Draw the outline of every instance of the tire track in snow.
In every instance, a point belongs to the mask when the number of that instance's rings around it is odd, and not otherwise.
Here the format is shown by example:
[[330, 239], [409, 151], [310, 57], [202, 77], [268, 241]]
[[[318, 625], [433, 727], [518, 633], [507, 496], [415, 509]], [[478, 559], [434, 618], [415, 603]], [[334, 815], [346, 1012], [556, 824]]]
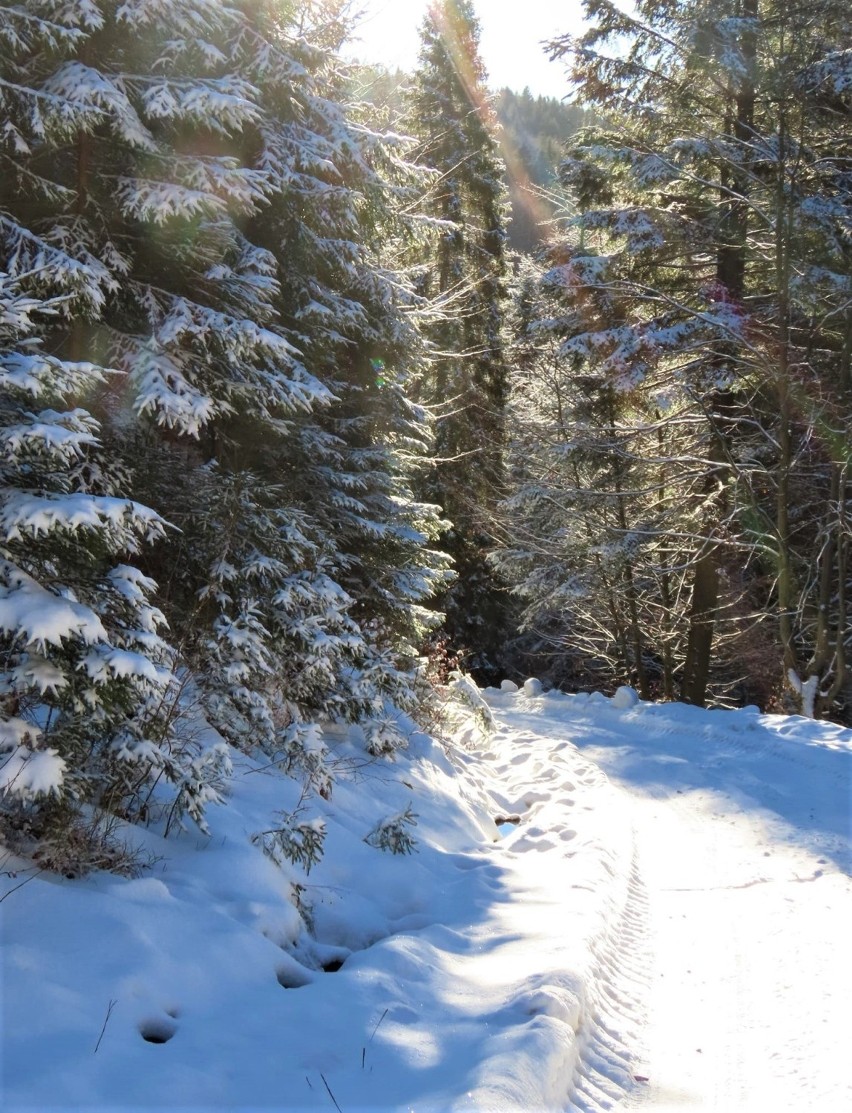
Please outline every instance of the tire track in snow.
[[591, 992], [598, 1000], [580, 1047], [580, 1062], [575, 1072], [569, 1113], [595, 1113], [616, 1108], [626, 1097], [636, 1092], [644, 1077], [640, 1052], [642, 1004], [647, 992], [648, 946], [647, 915], [647, 898], [635, 850], [623, 902], [615, 899], [611, 903], [611, 930], [592, 947], [599, 968], [599, 979]]
[[[587, 836], [591, 814], [609, 815], [628, 806], [621, 790], [612, 784], [604, 771], [568, 740], [564, 729], [555, 724], [547, 733], [505, 731], [525, 751], [495, 769], [506, 789], [494, 796], [500, 807], [523, 814], [512, 850], [527, 854], [546, 838], [546, 827], [536, 821], [557, 789], [570, 795], [573, 809], [585, 813], [578, 817], [579, 838], [574, 830], [559, 831], [559, 837], [570, 845], [567, 856], [588, 859], [588, 874], [598, 880], [593, 890], [599, 901], [597, 928], [588, 939], [582, 1003], [574, 1030], [578, 1052], [571, 1080], [566, 1080], [566, 1113], [602, 1113], [615, 1108], [643, 1085], [638, 1051], [648, 977], [647, 900], [631, 828], [621, 832], [621, 840]], [[575, 882], [573, 889], [588, 888]], [[530, 759], [535, 751], [543, 757]]]
[[[566, 702], [517, 708], [518, 721], [550, 738], [551, 753], [567, 756], [573, 779], [591, 789], [601, 776], [584, 749], [607, 767], [632, 803], [637, 853], [626, 892], [613, 891], [609, 908], [610, 930], [591, 942], [594, 959], [589, 979], [589, 1008], [578, 1029], [580, 1057], [575, 1070], [569, 1113], [632, 1109], [667, 1113], [687, 1109], [716, 1113], [833, 1113], [852, 1108], [852, 1093], [840, 1064], [847, 1059], [848, 1002], [852, 997], [852, 978], [845, 935], [852, 918], [852, 885], [843, 870], [842, 839], [811, 823], [832, 800], [849, 799], [849, 764], [828, 736], [801, 741], [795, 724], [752, 725], [734, 717], [701, 724], [691, 708], [667, 714], [648, 704], [621, 715], [608, 705], [571, 715]], [[661, 754], [694, 770], [685, 780], [678, 780], [678, 766], [649, 765], [663, 740]], [[648, 754], [639, 780], [630, 784], [630, 752], [631, 747]], [[838, 872], [822, 855], [828, 852], [841, 864]], [[635, 1084], [635, 1076], [649, 1078], [648, 1084]]]
[[[813, 868], [818, 860], [803, 846], [766, 843], [762, 820], [742, 808], [736, 758], [728, 764], [732, 795], [728, 801], [692, 801], [658, 786], [650, 793], [632, 794], [641, 870], [648, 887], [650, 938], [654, 954], [650, 992], [646, 1003], [648, 1092], [641, 1100], [635, 1093], [623, 1106], [669, 1113], [687, 1108], [715, 1113], [836, 1113], [852, 1106], [852, 1092], [839, 1080], [836, 1065], [846, 1053], [844, 1033], [849, 1027], [839, 1000], [848, 1000], [852, 987], [842, 924], [852, 919], [852, 886], [843, 873]], [[791, 761], [767, 747], [764, 775], [785, 765], [802, 766], [810, 761]], [[826, 994], [833, 982], [838, 986], [832, 1002]]]

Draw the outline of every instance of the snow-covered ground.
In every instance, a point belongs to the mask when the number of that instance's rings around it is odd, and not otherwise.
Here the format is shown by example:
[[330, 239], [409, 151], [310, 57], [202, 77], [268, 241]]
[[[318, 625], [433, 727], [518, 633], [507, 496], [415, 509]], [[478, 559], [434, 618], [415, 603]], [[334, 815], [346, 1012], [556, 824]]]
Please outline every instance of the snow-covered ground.
[[[615, 698], [538, 694], [486, 691], [496, 725], [487, 736], [468, 722], [453, 749], [414, 733], [407, 753], [393, 763], [369, 760], [355, 738], [333, 743], [339, 778], [331, 800], [315, 802], [329, 828], [326, 855], [307, 877], [278, 869], [250, 840], [298, 801], [298, 785], [264, 764], [237, 754], [228, 804], [210, 810], [211, 837], [138, 835], [157, 863], [135, 881], [98, 874], [78, 882], [18, 872], [2, 854], [2, 1101], [4, 1110], [312, 1110], [373, 1111], [682, 1109], [737, 1113], [838, 1113], [852, 1106], [848, 1080], [851, 889], [849, 874], [851, 731], [806, 720], [636, 702], [626, 691]], [[362, 841], [379, 822], [411, 805], [417, 817], [415, 853], [394, 856]], [[290, 898], [293, 879], [312, 923], [312, 936], [302, 932]]]

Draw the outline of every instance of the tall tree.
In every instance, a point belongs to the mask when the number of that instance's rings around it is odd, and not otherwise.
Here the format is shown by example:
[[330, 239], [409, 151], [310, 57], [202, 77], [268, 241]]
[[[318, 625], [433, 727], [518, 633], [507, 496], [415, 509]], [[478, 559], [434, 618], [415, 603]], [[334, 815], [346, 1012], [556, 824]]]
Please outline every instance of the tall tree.
[[551, 646], [555, 662], [549, 671], [554, 682], [635, 683], [644, 698], [657, 693], [672, 695], [671, 634], [661, 619], [655, 594], [671, 592], [664, 533], [683, 505], [666, 483], [664, 457], [672, 441], [642, 382], [631, 374], [632, 333], [617, 296], [611, 296], [603, 280], [609, 260], [560, 240], [544, 253], [536, 266], [530, 263], [519, 292], [513, 349], [512, 437], [510, 452], [512, 491], [503, 508], [505, 540], [492, 556], [524, 602], [523, 621], [539, 654]]
[[423, 291], [442, 300], [447, 312], [433, 330], [433, 369], [424, 397], [438, 408], [437, 446], [438, 460], [433, 493], [453, 525], [444, 542], [455, 560], [458, 581], [446, 597], [446, 627], [453, 648], [470, 652], [470, 665], [484, 676], [498, 664], [504, 622], [501, 590], [485, 560], [491, 527], [489, 519], [502, 485], [507, 372], [503, 335], [506, 259], [506, 207], [503, 171], [479, 48], [479, 26], [471, 0], [440, 0], [430, 6], [422, 26], [420, 60], [412, 95], [412, 128], [422, 142], [421, 158], [436, 171], [424, 207], [436, 226], [436, 240], [425, 270]]
[[[666, 547], [670, 566], [686, 571], [676, 624], [685, 639], [675, 667], [681, 697], [702, 703], [711, 683], [718, 691], [721, 636], [736, 638], [744, 666], [756, 615], [763, 615], [763, 668], [786, 678], [804, 711], [829, 706], [847, 680], [842, 645], [847, 636], [848, 458], [835, 433], [848, 413], [848, 395], [831, 399], [826, 386], [843, 380], [843, 321], [848, 310], [848, 264], [839, 245], [848, 219], [848, 187], [840, 184], [848, 152], [841, 46], [848, 40], [849, 13], [831, 0], [796, 11], [758, 0], [679, 4], [648, 0], [629, 16], [607, 1], [588, 5], [591, 28], [580, 40], [560, 39], [554, 51], [573, 56], [573, 77], [581, 98], [609, 116], [609, 127], [589, 133], [576, 143], [562, 173], [580, 208], [580, 238], [567, 248], [576, 314], [564, 349], [604, 372], [613, 388], [639, 390], [647, 408], [658, 411], [670, 455], [662, 482], [681, 508], [680, 520], [640, 522], [642, 536]], [[821, 272], [835, 290], [829, 314], [815, 314], [813, 295]], [[583, 315], [583, 306], [606, 296], [613, 306], [609, 321]], [[819, 574], [808, 571], [818, 536]], [[768, 613], [776, 614], [775, 636], [766, 636]], [[607, 44], [616, 38], [620, 49], [607, 53]], [[641, 454], [653, 462], [651, 444]]]
[[[82, 343], [120, 288], [124, 255], [88, 207], [88, 159], [95, 131], [113, 132], [117, 143], [144, 143], [126, 97], [77, 56], [104, 25], [104, 15], [91, 5], [0, 6], [0, 108], [4, 117], [0, 198], [0, 459], [0, 622], [2, 719], [0, 817], [11, 845], [40, 844], [49, 863], [58, 843], [73, 841], [81, 803], [120, 813], [139, 805], [139, 747], [178, 785], [194, 756], [170, 751], [168, 725], [159, 713], [170, 685], [171, 652], [161, 638], [164, 616], [151, 599], [157, 586], [134, 565], [144, 544], [164, 538], [165, 524], [157, 513], [132, 499], [128, 471], [106, 446], [103, 401], [114, 378], [102, 346]], [[97, 836], [97, 810], [89, 828]]]
[[[125, 817], [153, 816], [169, 785], [169, 817], [186, 812], [200, 822], [225, 768], [222, 748], [205, 749], [180, 720], [196, 696], [209, 721], [236, 745], [291, 752], [319, 720], [386, 715], [392, 702], [413, 700], [416, 642], [431, 619], [424, 602], [443, 576], [446, 559], [430, 548], [438, 513], [411, 496], [411, 476], [430, 436], [427, 422], [405, 394], [422, 358], [409, 279], [378, 259], [379, 228], [388, 231], [407, 170], [391, 141], [353, 124], [341, 102], [336, 23], [274, 5], [71, 3], [33, 2], [0, 6], [0, 99], [5, 110], [0, 188], [0, 443], [0, 577], [4, 728], [0, 811], [18, 830], [35, 832], [39, 815], [78, 815], [87, 803]], [[389, 731], [379, 723], [375, 749], [389, 749]], [[161, 640], [166, 618], [172, 627], [171, 646]]]

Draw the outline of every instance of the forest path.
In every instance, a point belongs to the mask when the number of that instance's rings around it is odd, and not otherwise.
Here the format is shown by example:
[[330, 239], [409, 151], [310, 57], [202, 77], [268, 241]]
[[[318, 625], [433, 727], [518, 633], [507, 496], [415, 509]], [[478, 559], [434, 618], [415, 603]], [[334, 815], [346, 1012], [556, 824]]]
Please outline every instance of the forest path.
[[[301, 784], [257, 756], [236, 753], [227, 806], [211, 809], [209, 840], [134, 829], [157, 867], [140, 878], [5, 878], [0, 954], [1, 1106], [10, 1113], [67, 1113], [72, 1109], [329, 1113], [484, 1113], [847, 1113], [850, 1109], [848, 1041], [852, 982], [849, 937], [852, 909], [849, 864], [851, 730], [794, 719], [636, 702], [632, 696], [541, 694], [532, 683], [525, 692], [483, 691], [497, 721], [493, 730], [464, 712], [451, 746], [415, 731], [395, 762], [364, 762], [363, 738], [338, 742], [334, 753], [357, 771], [337, 781], [332, 800], [316, 802], [328, 827], [328, 853], [309, 875], [312, 933], [302, 932], [288, 879], [250, 837], [300, 802]], [[417, 845], [413, 854], [379, 853], [364, 837], [382, 819], [415, 806]]]
[[[837, 1113], [852, 1106], [847, 1069], [852, 976], [848, 935], [852, 914], [852, 882], [849, 877], [850, 755], [837, 728], [826, 725], [822, 739], [806, 738], [803, 720], [760, 719], [742, 712], [716, 714], [709, 724], [685, 706], [640, 704], [618, 710], [592, 702], [585, 717], [581, 700], [570, 719], [561, 707], [548, 725], [550, 700], [543, 699], [534, 714], [538, 734], [570, 739], [580, 754], [605, 771], [633, 820], [637, 877], [628, 894], [619, 926], [609, 950], [627, 965], [620, 973], [605, 972], [606, 990], [599, 1000], [605, 1030], [638, 1033], [639, 1046], [629, 1046], [633, 1074], [643, 1084], [607, 1101], [599, 1087], [580, 1084], [570, 1109], [700, 1110], [717, 1113]], [[607, 1058], [591, 1047], [592, 1072], [608, 1074]]]
[[838, 1089], [838, 1065], [847, 1060], [851, 986], [847, 927], [852, 923], [852, 883], [842, 873], [826, 871], [826, 859], [809, 859], [799, 850], [766, 837], [754, 815], [716, 794], [705, 798], [663, 793], [652, 797], [632, 796], [641, 875], [646, 886], [651, 960], [645, 1034], [648, 1095], [632, 1104], [661, 1111], [699, 1109], [724, 1113], [836, 1111], [852, 1107], [852, 1092]]

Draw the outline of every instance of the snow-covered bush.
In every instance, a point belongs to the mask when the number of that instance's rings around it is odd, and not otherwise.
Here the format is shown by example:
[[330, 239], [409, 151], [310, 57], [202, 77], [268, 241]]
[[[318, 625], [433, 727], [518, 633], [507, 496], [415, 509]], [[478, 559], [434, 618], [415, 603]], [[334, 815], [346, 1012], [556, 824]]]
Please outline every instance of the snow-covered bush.
[[367, 740], [367, 751], [377, 757], [391, 757], [398, 751], [406, 748], [407, 740], [401, 733], [397, 724], [392, 718], [367, 720], [364, 727]]
[[638, 704], [639, 700], [639, 696], [635, 689], [629, 686], [623, 685], [617, 689], [612, 698], [612, 706], [618, 709], [625, 710], [629, 710]]
[[417, 817], [409, 805], [405, 810], [390, 816], [379, 822], [376, 826], [364, 839], [367, 844], [378, 849], [386, 850], [394, 854], [412, 854], [416, 847], [416, 841], [407, 828], [416, 826]]
[[306, 874], [322, 859], [326, 829], [325, 820], [320, 817], [307, 818], [298, 807], [293, 813], [280, 813], [280, 826], [254, 834], [251, 840], [280, 867], [285, 861], [302, 867]]
[[448, 703], [472, 718], [476, 724], [479, 731], [486, 736], [494, 730], [494, 716], [489, 706], [482, 696], [480, 690], [470, 677], [460, 671], [452, 673], [448, 689]]
[[306, 791], [313, 792], [325, 799], [330, 799], [332, 791], [332, 773], [326, 761], [327, 748], [318, 725], [314, 723], [296, 722], [290, 724], [280, 736], [279, 743], [285, 758], [284, 766], [289, 773], [303, 776]]

